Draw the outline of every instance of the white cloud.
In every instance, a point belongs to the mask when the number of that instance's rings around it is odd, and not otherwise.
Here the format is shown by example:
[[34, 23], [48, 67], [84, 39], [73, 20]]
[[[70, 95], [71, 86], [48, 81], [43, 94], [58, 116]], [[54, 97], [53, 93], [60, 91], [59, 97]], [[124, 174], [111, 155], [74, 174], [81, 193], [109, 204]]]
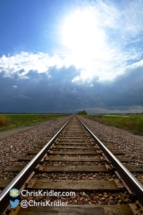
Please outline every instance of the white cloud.
[[[111, 80], [117, 76], [126, 72], [126, 68], [130, 69], [140, 67], [138, 66], [143, 66], [143, 60], [140, 61], [126, 66], [125, 62], [121, 60], [122, 56], [116, 56], [115, 58], [115, 62], [113, 62], [109, 60], [103, 64], [103, 62], [99, 61], [94, 63], [94, 59], [88, 59], [82, 62], [78, 61], [75, 57], [69, 56], [64, 58], [59, 56], [54, 56], [50, 57], [48, 54], [40, 53], [35, 54], [23, 52], [9, 57], [4, 56], [0, 59], [1, 69], [0, 67], [0, 72], [5, 72], [5, 76], [10, 77], [14, 75], [14, 74], [18, 74], [20, 78], [22, 78], [26, 77], [26, 75], [30, 70], [34, 70], [38, 72], [39, 73], [44, 73], [44, 72], [48, 73], [49, 68], [52, 67], [61, 68], [64, 66], [68, 68], [72, 65], [74, 65], [77, 69], [81, 71], [77, 77], [76, 77], [72, 80], [73, 82], [84, 81], [91, 81], [93, 77], [97, 77], [98, 81], [105, 80]], [[14, 89], [18, 86], [13, 85]]]
[[42, 73], [47, 72], [50, 67], [57, 66], [55, 67], [60, 68], [65, 65], [64, 64], [64, 63], [59, 56], [54, 55], [56, 56], [51, 57], [47, 54], [43, 53], [35, 53], [37, 54], [25, 52], [21, 52], [21, 53], [11, 56], [6, 57], [4, 54], [0, 59], [0, 66], [1, 64], [0, 72], [4, 71], [5, 72], [5, 76], [12, 76], [20, 71], [19, 75], [21, 78], [25, 76], [31, 70], [35, 70], [39, 73]]
[[[97, 2], [99, 3], [98, 4], [94, 6], [99, 8], [97, 9], [98, 19], [101, 20], [100, 25], [102, 25], [104, 27], [112, 27], [110, 28], [119, 30], [118, 34], [119, 33], [123, 34], [124, 33], [131, 37], [137, 36], [137, 35], [141, 33], [143, 29], [142, 25], [143, 21], [142, 10], [143, 12], [143, 6], [142, 1], [138, 0], [126, 1], [122, 8], [117, 5], [113, 4], [112, 1], [103, 2], [102, 0]], [[118, 3], [119, 5], [121, 4], [119, 3]]]

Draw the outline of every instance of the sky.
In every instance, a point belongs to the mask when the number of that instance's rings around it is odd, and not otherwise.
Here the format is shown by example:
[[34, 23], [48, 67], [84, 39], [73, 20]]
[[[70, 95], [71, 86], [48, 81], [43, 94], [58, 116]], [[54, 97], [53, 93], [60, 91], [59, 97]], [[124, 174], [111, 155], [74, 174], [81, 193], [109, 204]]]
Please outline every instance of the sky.
[[43, 113], [47, 112], [54, 113], [62, 112], [67, 113], [74, 113], [81, 110], [85, 110], [89, 113], [138, 113], [143, 112], [143, 9], [143, 0], [69, 0], [14, 0], [0, 0], [0, 112], [24, 112]]

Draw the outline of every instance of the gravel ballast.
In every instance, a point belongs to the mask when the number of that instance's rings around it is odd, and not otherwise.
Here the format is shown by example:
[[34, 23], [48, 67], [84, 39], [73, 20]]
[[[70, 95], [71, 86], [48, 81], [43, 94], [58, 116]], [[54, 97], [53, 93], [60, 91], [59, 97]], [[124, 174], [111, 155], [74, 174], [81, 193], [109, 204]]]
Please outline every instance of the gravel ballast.
[[114, 147], [125, 154], [126, 157], [129, 157], [136, 161], [136, 165], [138, 164], [142, 164], [143, 162], [143, 138], [142, 140], [137, 138], [137, 137], [123, 130], [109, 126], [105, 125], [95, 121], [89, 119], [81, 116], [79, 117], [83, 122], [99, 139], [106, 145]]
[[[22, 132], [22, 129], [17, 129], [17, 135], [15, 130], [15, 134], [11, 135], [12, 131], [8, 131], [10, 136], [0, 140], [0, 178], [4, 178], [6, 179], [9, 173], [2, 173], [3, 170], [8, 166], [18, 165], [17, 159], [21, 157], [26, 155], [29, 151], [33, 150], [35, 142], [36, 143], [44, 143], [48, 142], [48, 139], [54, 135], [66, 122], [70, 117], [71, 116], [69, 116], [57, 119], [48, 121], [31, 127]], [[0, 136], [2, 136], [2, 133], [0, 133]]]

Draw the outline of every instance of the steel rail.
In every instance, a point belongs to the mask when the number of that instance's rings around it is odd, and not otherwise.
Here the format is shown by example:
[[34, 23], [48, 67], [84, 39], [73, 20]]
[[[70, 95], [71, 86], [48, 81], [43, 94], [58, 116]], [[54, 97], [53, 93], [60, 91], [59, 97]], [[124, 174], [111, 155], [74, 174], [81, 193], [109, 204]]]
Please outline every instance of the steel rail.
[[86, 125], [77, 117], [78, 119], [94, 139], [98, 145], [105, 155], [109, 160], [115, 168], [125, 183], [129, 188], [137, 197], [142, 206], [143, 206], [143, 186], [133, 175], [122, 163], [118, 160], [104, 144], [100, 141]]
[[51, 145], [62, 131], [65, 127], [70, 121], [72, 117], [70, 117], [70, 118], [62, 127], [50, 140], [38, 153], [23, 169], [22, 171], [18, 173], [18, 174], [4, 189], [0, 194], [0, 214], [4, 212], [9, 204], [10, 196], [9, 197], [9, 192], [11, 189], [12, 188], [17, 188], [19, 191], [23, 185], [26, 181], [34, 169], [46, 153], [49, 148]]

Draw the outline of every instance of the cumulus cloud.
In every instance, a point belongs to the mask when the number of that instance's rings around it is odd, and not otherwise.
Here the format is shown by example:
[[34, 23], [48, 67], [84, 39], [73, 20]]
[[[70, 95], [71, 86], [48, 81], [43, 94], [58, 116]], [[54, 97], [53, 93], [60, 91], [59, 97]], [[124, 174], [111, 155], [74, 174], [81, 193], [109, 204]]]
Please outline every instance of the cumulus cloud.
[[64, 63], [61, 61], [60, 57], [56, 56], [51, 57], [47, 54], [43, 53], [35, 53], [37, 54], [25, 52], [21, 52], [21, 53], [10, 56], [7, 56], [3, 55], [0, 59], [1, 69], [0, 67], [0, 72], [4, 72], [5, 74], [5, 76], [12, 76], [16, 73], [19, 74], [20, 77], [26, 76], [26, 75], [30, 70], [34, 70], [38, 72], [38, 73], [42, 73], [47, 72], [49, 68], [55, 66], [58, 68], [62, 67]]
[[21, 52], [21, 53], [10, 56], [7, 56], [3, 55], [0, 59], [0, 63], [1, 67], [0, 68], [0, 72], [2, 73], [7, 77], [13, 76], [16, 74], [18, 74], [20, 78], [21, 77], [26, 76], [29, 72], [30, 71], [36, 71], [39, 73], [47, 73], [50, 68], [55, 66], [58, 70], [58, 68], [62, 68], [63, 66], [68, 67], [70, 67], [70, 62], [69, 64], [68, 60], [64, 59], [59, 56], [56, 55], [52, 56], [52, 57], [47, 54], [43, 53], [35, 53], [37, 54], [25, 52]]

